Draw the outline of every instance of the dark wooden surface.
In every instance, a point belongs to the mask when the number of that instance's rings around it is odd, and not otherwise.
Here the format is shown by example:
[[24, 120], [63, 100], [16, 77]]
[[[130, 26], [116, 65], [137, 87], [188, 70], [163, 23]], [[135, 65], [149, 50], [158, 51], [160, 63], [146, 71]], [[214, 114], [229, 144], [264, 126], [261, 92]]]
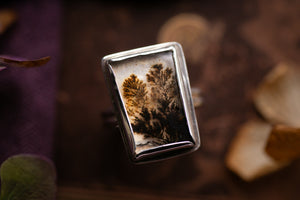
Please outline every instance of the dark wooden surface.
[[[139, 193], [148, 194], [150, 199], [155, 199], [159, 196], [170, 197], [178, 196], [182, 198], [225, 199], [298, 199], [300, 195], [300, 163], [296, 162], [287, 168], [251, 183], [245, 183], [225, 168], [224, 159], [229, 144], [241, 124], [249, 119], [259, 117], [253, 107], [252, 98], [253, 91], [264, 76], [276, 63], [283, 60], [299, 62], [300, 49], [299, 45], [300, 37], [299, 17], [300, 7], [297, 1], [276, 0], [271, 3], [267, 1], [241, 1], [237, 0], [221, 1], [152, 1], [148, 3], [115, 1], [64, 1], [63, 44], [63, 61], [61, 65], [58, 99], [58, 114], [56, 141], [56, 160], [59, 176], [59, 184], [63, 186], [76, 185], [77, 188], [88, 188], [120, 194], [107, 199], [127, 199], [133, 196], [121, 196], [122, 192], [127, 190], [133, 194]], [[204, 59], [197, 64], [187, 61], [191, 85], [203, 89], [204, 105], [196, 110], [202, 142], [201, 148], [192, 154], [156, 163], [144, 165], [134, 165], [129, 162], [118, 129], [104, 120], [103, 113], [111, 110], [111, 104], [100, 67], [101, 58], [108, 54], [157, 43], [157, 35], [160, 28], [169, 18], [183, 12], [196, 13], [213, 23], [217, 21], [223, 23], [225, 27], [222, 39], [209, 48]], [[149, 198], [136, 195], [141, 199]]]

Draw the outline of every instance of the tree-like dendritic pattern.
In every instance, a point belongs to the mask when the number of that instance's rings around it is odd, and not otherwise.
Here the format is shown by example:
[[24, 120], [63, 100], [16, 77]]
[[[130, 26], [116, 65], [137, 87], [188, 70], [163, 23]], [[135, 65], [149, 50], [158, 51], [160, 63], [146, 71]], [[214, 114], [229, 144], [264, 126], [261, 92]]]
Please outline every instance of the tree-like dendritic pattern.
[[129, 78], [125, 79], [125, 80], [122, 85], [123, 87], [123, 94], [126, 100], [126, 107], [127, 111], [130, 116], [134, 115], [134, 113], [140, 112], [142, 106], [143, 108], [147, 102], [147, 96], [146, 84], [142, 82], [144, 81], [138, 79], [136, 75], [132, 74], [131, 74]]
[[151, 66], [150, 70], [146, 75], [147, 82], [145, 83], [134, 74], [131, 74], [123, 83], [123, 95], [126, 101], [125, 105], [131, 120], [131, 124], [134, 132], [143, 134], [147, 138], [157, 138], [164, 143], [168, 143], [187, 140], [191, 140], [188, 130], [187, 123], [178, 93], [178, 88], [173, 70], [170, 67], [164, 68], [162, 64], [156, 64]]

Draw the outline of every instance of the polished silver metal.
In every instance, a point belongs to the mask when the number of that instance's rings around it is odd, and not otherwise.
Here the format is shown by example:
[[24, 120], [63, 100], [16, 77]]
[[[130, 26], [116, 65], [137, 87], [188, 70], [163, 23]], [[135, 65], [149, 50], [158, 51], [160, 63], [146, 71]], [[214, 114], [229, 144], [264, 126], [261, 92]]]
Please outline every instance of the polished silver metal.
[[105, 56], [102, 60], [102, 67], [106, 81], [115, 109], [124, 142], [127, 150], [132, 161], [136, 163], [142, 163], [155, 161], [169, 158], [197, 150], [200, 145], [200, 139], [191, 92], [190, 84], [184, 56], [181, 45], [175, 42], [169, 42], [131, 50]]

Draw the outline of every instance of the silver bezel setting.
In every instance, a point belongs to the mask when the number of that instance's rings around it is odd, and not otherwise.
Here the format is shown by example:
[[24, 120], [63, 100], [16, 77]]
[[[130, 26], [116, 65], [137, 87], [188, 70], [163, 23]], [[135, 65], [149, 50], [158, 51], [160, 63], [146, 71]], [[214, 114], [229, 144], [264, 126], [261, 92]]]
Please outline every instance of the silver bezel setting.
[[[102, 59], [102, 67], [106, 81], [115, 109], [124, 142], [131, 160], [136, 163], [143, 163], [161, 160], [187, 153], [197, 150], [200, 146], [200, 139], [196, 117], [192, 99], [190, 84], [184, 56], [181, 45], [175, 42], [167, 42], [169, 43], [164, 43], [140, 48], [113, 54], [106, 56]], [[175, 75], [179, 90], [180, 99], [182, 103], [184, 114], [186, 118], [189, 131], [192, 141], [182, 141], [165, 144], [149, 149], [144, 150], [136, 154], [136, 144], [134, 140], [134, 134], [123, 98], [116, 83], [116, 78], [113, 66], [115, 62], [121, 62], [134, 57], [145, 56], [171, 51], [175, 69]]]

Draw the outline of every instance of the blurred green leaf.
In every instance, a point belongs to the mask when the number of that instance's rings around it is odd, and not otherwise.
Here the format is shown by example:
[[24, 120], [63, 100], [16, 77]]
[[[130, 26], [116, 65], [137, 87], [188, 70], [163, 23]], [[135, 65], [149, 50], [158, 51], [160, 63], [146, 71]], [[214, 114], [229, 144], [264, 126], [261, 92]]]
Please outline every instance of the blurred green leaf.
[[2, 164], [0, 169], [1, 183], [1, 193], [0, 200], [54, 200], [56, 191], [56, 174], [55, 169], [53, 163], [49, 160], [45, 158], [39, 156], [27, 154], [21, 154], [9, 158]]

